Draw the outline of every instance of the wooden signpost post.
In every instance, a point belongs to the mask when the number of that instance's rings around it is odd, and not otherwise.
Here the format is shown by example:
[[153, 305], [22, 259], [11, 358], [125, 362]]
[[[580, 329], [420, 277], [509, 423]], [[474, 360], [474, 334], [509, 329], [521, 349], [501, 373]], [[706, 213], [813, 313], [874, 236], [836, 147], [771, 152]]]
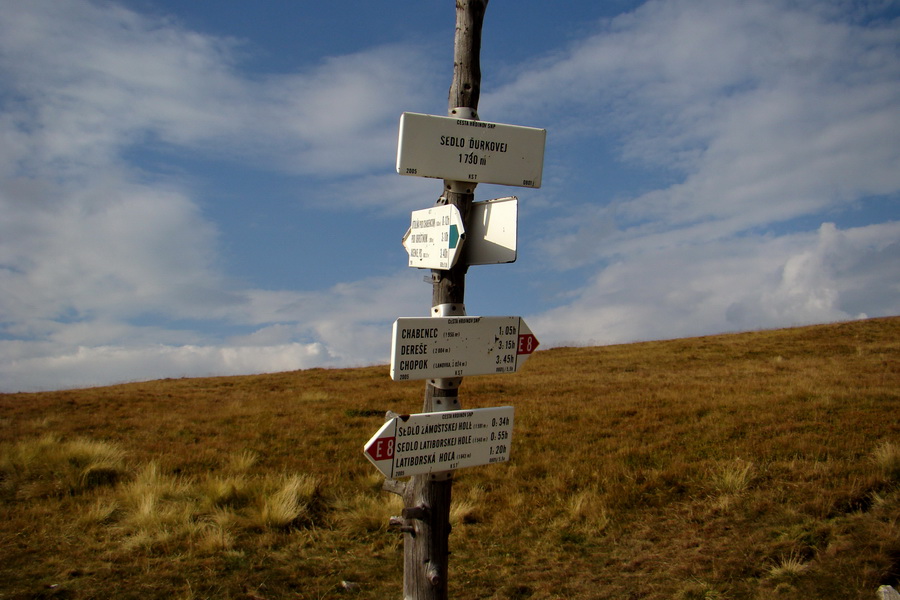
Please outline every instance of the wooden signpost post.
[[[477, 114], [481, 80], [480, 55], [482, 24], [488, 0], [456, 0], [456, 31], [454, 41], [454, 66], [447, 117], [407, 113], [402, 114], [396, 167], [401, 175], [443, 179], [443, 193], [436, 207], [414, 212], [403, 244], [409, 255], [409, 267], [431, 268], [432, 304], [430, 317], [397, 319], [393, 329], [391, 375], [394, 380], [426, 380], [422, 414], [410, 415], [392, 414], [364, 447], [365, 456], [387, 477], [383, 489], [401, 495], [404, 501], [403, 515], [390, 520], [404, 535], [404, 600], [446, 600], [448, 596], [449, 517], [454, 469], [508, 461], [512, 440], [513, 406], [462, 411], [457, 390], [464, 376], [516, 372], [539, 343], [521, 317], [467, 317], [465, 307], [465, 275], [470, 264], [502, 264], [516, 260], [517, 198], [510, 197], [473, 205], [475, 186], [480, 182], [534, 188], [540, 187], [546, 130], [480, 121]], [[406, 483], [394, 478], [412, 476]]]

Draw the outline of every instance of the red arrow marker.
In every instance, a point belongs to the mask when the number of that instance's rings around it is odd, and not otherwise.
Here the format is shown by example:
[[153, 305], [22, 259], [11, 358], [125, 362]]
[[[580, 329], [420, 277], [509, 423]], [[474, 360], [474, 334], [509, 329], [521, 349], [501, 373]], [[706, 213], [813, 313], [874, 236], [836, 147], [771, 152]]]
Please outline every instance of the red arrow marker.
[[529, 355], [537, 349], [539, 342], [533, 334], [520, 334], [518, 337], [518, 342], [517, 355]]
[[393, 458], [394, 455], [395, 437], [386, 437], [384, 438], [379, 438], [370, 443], [365, 449], [368, 454], [376, 461], [388, 460]]

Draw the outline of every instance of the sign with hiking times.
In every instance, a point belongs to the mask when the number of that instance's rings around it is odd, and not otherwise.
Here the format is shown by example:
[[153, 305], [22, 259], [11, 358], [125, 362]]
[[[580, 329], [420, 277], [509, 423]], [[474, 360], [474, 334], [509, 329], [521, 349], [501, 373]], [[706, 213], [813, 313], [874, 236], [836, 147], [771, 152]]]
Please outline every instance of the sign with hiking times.
[[402, 242], [409, 256], [409, 267], [446, 270], [454, 266], [459, 257], [462, 244], [465, 239], [465, 228], [458, 208], [449, 204], [411, 212], [411, 224]]
[[476, 316], [454, 316], [447, 317], [398, 318], [393, 326], [390, 375], [396, 381], [461, 377], [466, 376], [517, 372], [540, 343], [521, 317], [507, 316], [482, 317]]
[[475, 183], [488, 183], [533, 188], [541, 187], [546, 131], [542, 129], [406, 112], [401, 115], [397, 159], [397, 170], [400, 175], [426, 177]]
[[427, 413], [398, 416], [388, 420], [364, 446], [365, 455], [385, 477], [391, 479], [503, 462], [508, 462], [512, 437], [514, 406]]

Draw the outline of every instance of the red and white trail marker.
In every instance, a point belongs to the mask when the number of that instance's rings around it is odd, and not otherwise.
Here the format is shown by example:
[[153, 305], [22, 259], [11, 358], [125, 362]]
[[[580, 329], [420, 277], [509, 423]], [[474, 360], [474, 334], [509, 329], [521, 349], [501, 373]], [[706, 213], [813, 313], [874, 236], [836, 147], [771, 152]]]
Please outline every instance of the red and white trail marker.
[[364, 447], [365, 456], [386, 477], [390, 479], [503, 462], [508, 462], [512, 438], [514, 406], [427, 413], [397, 416], [387, 421]]
[[458, 316], [448, 317], [398, 318], [393, 327], [391, 362], [391, 378], [396, 381], [461, 377], [465, 376], [517, 372], [540, 343], [521, 317], [497, 317]]

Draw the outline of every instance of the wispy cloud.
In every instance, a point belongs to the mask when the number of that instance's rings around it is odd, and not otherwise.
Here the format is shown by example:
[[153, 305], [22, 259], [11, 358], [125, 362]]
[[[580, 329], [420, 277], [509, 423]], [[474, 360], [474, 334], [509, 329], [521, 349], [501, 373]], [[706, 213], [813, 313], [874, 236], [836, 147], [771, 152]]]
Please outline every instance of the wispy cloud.
[[671, 182], [628, 197], [605, 195], [603, 180], [597, 180], [586, 199], [583, 194], [554, 202], [541, 242], [541, 256], [550, 268], [593, 272], [586, 285], [570, 287], [556, 299], [561, 306], [535, 318], [547, 339], [604, 342], [679, 336], [745, 328], [771, 327], [899, 313], [900, 273], [885, 261], [899, 259], [897, 221], [866, 227], [840, 226], [841, 219], [859, 223], [871, 202], [896, 209], [868, 217], [869, 222], [899, 218], [900, 179], [900, 24], [878, 11], [884, 5], [769, 1], [738, 4], [699, 0], [648, 1], [636, 11], [604, 23], [596, 34], [526, 70], [485, 100], [498, 111], [545, 116], [559, 147], [574, 147], [591, 136], [615, 138], [621, 164], [665, 172]]
[[[114, 4], [74, 0], [63, 4], [39, 1], [10, 3], [0, 14], [0, 76], [3, 80], [0, 125], [0, 295], [0, 384], [5, 389], [29, 389], [202, 372], [229, 373], [296, 368], [318, 364], [354, 364], [385, 359], [388, 345], [384, 336], [382, 314], [350, 284], [318, 292], [249, 290], [230, 280], [221, 262], [219, 228], [205, 217], [187, 181], [139, 170], [127, 153], [149, 145], [250, 163], [269, 170], [324, 178], [347, 174], [364, 178], [391, 165], [398, 116], [397, 97], [421, 98], [415, 54], [398, 46], [328, 59], [301, 72], [252, 76], [240, 71], [240, 41], [197, 34], [168, 19], [146, 16]], [[410, 277], [405, 274], [366, 282], [366, 292], [388, 305], [401, 306]], [[250, 331], [245, 337], [232, 339], [210, 334], [204, 320]]]
[[[214, 304], [203, 298], [195, 298], [193, 319], [214, 319], [247, 332], [224, 337], [204, 334], [202, 324], [166, 329], [159, 326], [132, 324], [127, 317], [115, 318], [117, 311], [96, 311], [103, 316], [66, 320], [59, 318], [34, 321], [24, 339], [0, 339], [0, 381], [5, 390], [40, 390], [61, 386], [70, 387], [168, 377], [236, 374], [280, 371], [323, 366], [356, 366], [388, 361], [390, 324], [398, 315], [423, 313], [418, 297], [424, 288], [419, 280], [402, 271], [392, 276], [372, 278], [313, 292], [246, 290], [234, 302]], [[209, 312], [204, 315], [195, 314], [204, 308]]]
[[[804, 215], [841, 208], [872, 195], [894, 194], [900, 187], [900, 118], [900, 28], [894, 20], [863, 26], [828, 3], [761, 2], [739, 4], [694, 0], [647, 3], [635, 12], [610, 21], [597, 34], [546, 60], [485, 100], [501, 111], [535, 114], [554, 103], [562, 106], [552, 114], [551, 130], [574, 144], [587, 135], [616, 134], [622, 161], [669, 169], [678, 175], [678, 183], [614, 203], [599, 192], [587, 210], [616, 221], [618, 233], [610, 243], [594, 244], [597, 253], [616, 253], [632, 240], [684, 228], [686, 241], [726, 236], [783, 222]], [[670, 244], [670, 235], [659, 241]]]
[[210, 153], [264, 164], [269, 168], [316, 175], [359, 174], [375, 166], [390, 165], [395, 144], [398, 97], [413, 106], [427, 98], [421, 79], [428, 79], [429, 58], [409, 46], [398, 45], [374, 48], [362, 53], [326, 58], [300, 72], [250, 75], [240, 71], [240, 41], [195, 33], [172, 21], [142, 15], [115, 5], [75, 0], [64, 5], [39, 0], [6, 6], [0, 22], [3, 73], [10, 98], [6, 133], [28, 142], [29, 153], [19, 157], [19, 165], [52, 168], [58, 175], [60, 166], [89, 167], [120, 161], [123, 149], [146, 141], [198, 149]]
[[608, 344], [780, 327], [900, 314], [900, 221], [842, 230], [827, 222], [814, 232], [769, 236], [750, 236], [675, 247], [626, 256], [602, 269], [560, 307], [528, 319], [545, 344]]
[[[194, 32], [175, 20], [143, 14], [109, 2], [35, 0], [8, 3], [0, 13], [0, 348], [0, 387], [5, 390], [50, 388], [169, 376], [253, 372], [387, 360], [389, 322], [400, 315], [419, 314], [427, 296], [419, 274], [402, 268], [315, 289], [260, 289], [231, 279], [224, 258], [221, 224], [212, 221], [193, 182], [175, 172], [154, 172], [139, 156], [154, 153], [253, 168], [303, 180], [299, 202], [319, 208], [333, 204], [371, 216], [427, 207], [439, 191], [434, 182], [392, 175], [398, 116], [402, 110], [428, 111], [444, 104], [429, 52], [402, 42], [322, 60], [290, 72], [248, 73], [241, 64], [246, 42]], [[488, 120], [545, 127], [550, 131], [543, 188], [521, 203], [533, 281], [543, 280], [544, 307], [528, 320], [544, 344], [621, 342], [900, 313], [900, 202], [900, 23], [889, 4], [780, 0], [734, 3], [705, 0], [650, 0], [629, 13], [597, 24], [592, 34], [502, 74], [502, 87], [485, 86], [479, 111]], [[649, 176], [638, 185], [623, 184], [611, 193], [593, 174], [599, 145], [613, 154], [622, 168]]]

